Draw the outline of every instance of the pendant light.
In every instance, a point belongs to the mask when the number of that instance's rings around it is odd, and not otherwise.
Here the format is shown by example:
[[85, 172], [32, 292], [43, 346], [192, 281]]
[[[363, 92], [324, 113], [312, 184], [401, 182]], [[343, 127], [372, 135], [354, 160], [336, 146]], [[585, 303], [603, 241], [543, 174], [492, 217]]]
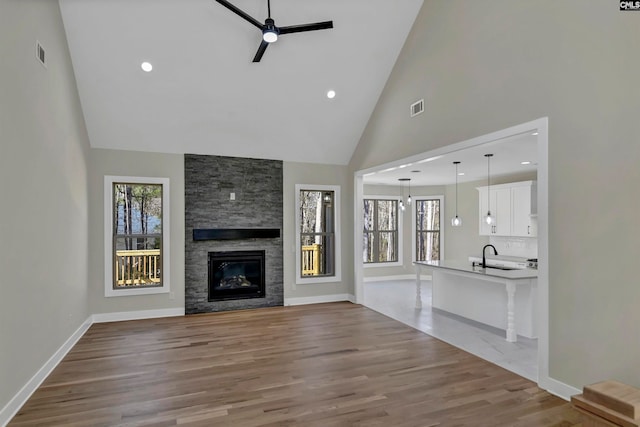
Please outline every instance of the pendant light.
[[494, 217], [492, 215], [490, 209], [490, 158], [494, 155], [492, 154], [484, 154], [487, 159], [488, 170], [487, 177], [487, 193], [488, 203], [487, 205], [488, 209], [487, 213], [484, 217], [484, 220], [487, 225], [495, 225], [496, 221]]
[[458, 215], [457, 206], [458, 208], [458, 165], [462, 162], [456, 161], [452, 162], [455, 166], [455, 215], [452, 219], [451, 222], [452, 226], [457, 227], [461, 226], [462, 224], [462, 220]]
[[[409, 194], [407, 200], [406, 205], [411, 205], [411, 201], [412, 201], [410, 193], [410, 178], [399, 178], [398, 180], [401, 182], [408, 182], [409, 184]], [[401, 210], [405, 211], [405, 205], [403, 201], [401, 199], [400, 204], [400, 206]], [[404, 195], [404, 190], [403, 193]]]

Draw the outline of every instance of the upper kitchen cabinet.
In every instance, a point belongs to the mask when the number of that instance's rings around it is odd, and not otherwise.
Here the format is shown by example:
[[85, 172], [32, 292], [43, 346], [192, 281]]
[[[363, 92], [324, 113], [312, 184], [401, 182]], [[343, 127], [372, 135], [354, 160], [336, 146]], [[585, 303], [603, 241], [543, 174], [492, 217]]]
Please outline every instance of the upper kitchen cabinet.
[[512, 211], [511, 235], [523, 237], [537, 237], [537, 186], [535, 181], [526, 181], [521, 183], [516, 183], [521, 185], [514, 185], [511, 189], [511, 200]]
[[[524, 181], [498, 185], [487, 187], [478, 187], [479, 195], [479, 230], [480, 235], [530, 237], [537, 237], [536, 217], [537, 209], [537, 190], [535, 181]], [[489, 209], [495, 218], [495, 224], [489, 225], [484, 221], [484, 217]]]
[[[509, 236], [511, 231], [511, 193], [510, 188], [502, 188], [499, 186], [492, 186], [487, 197], [488, 187], [483, 187], [479, 188], [480, 193], [479, 195], [480, 209], [479, 213], [480, 219], [480, 235]], [[484, 221], [484, 217], [489, 209], [492, 215], [495, 219], [495, 224], [489, 225]]]

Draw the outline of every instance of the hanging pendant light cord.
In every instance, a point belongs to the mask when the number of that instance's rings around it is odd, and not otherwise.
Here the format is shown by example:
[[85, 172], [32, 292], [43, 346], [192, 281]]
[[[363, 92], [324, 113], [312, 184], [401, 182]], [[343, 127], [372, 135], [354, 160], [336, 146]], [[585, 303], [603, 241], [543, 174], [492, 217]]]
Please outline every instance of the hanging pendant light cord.
[[490, 159], [492, 155], [493, 154], [488, 154], [484, 156], [486, 156], [488, 161], [488, 172], [487, 176], [488, 184], [487, 192], [488, 196], [488, 205], [487, 205], [490, 212]]
[[487, 159], [487, 210], [486, 221], [487, 225], [493, 225], [491, 224], [495, 222], [494, 221], [491, 214], [491, 207], [490, 203], [491, 198], [490, 191], [490, 160], [493, 155], [494, 154], [484, 154]]
[[458, 205], [458, 163], [460, 162], [455, 162], [456, 174], [456, 209], [455, 214], [456, 218], [458, 217], [458, 213], [457, 209]]

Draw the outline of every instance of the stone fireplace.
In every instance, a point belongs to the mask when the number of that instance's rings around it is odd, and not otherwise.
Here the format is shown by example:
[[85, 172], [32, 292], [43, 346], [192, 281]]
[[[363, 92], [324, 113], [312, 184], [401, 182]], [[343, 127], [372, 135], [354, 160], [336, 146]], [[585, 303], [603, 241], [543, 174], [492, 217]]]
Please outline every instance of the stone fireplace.
[[282, 165], [280, 161], [185, 154], [185, 314], [202, 313], [283, 305], [283, 252], [281, 232], [283, 219], [282, 184]]

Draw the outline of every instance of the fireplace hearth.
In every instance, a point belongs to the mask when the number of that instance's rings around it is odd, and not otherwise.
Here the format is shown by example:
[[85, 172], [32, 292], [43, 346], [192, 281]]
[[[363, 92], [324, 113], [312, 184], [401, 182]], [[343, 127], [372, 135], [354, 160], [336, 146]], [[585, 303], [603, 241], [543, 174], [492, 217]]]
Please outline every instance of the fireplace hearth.
[[251, 251], [237, 251], [209, 252], [208, 257], [208, 301], [217, 301], [265, 297], [265, 250], [253, 250]]

